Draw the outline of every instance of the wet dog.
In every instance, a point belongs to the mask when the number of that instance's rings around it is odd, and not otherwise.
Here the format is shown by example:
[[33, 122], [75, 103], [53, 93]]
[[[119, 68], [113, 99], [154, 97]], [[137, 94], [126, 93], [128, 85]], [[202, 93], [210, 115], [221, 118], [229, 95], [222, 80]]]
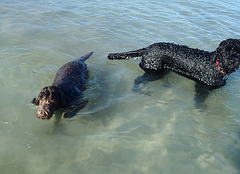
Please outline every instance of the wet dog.
[[69, 62], [65, 64], [60, 68], [56, 74], [55, 79], [53, 85], [43, 88], [38, 97], [33, 99], [32, 102], [33, 104], [38, 105], [37, 117], [40, 119], [50, 119], [56, 110], [63, 108], [67, 108], [71, 107], [73, 108], [79, 106], [82, 102], [83, 90], [85, 90], [88, 77], [87, 65], [84, 62], [94, 53], [91, 52], [74, 61]]
[[228, 39], [221, 42], [216, 50], [212, 52], [191, 48], [185, 46], [172, 43], [168, 43], [162, 42], [153, 44], [145, 48], [133, 51], [121, 53], [110, 53], [108, 56], [109, 59], [141, 59], [139, 66], [146, 72], [161, 72], [165, 70], [170, 70], [175, 72], [188, 78], [204, 84], [209, 87], [216, 88], [222, 86], [226, 84], [226, 80], [228, 76], [239, 68], [240, 62], [240, 39]]

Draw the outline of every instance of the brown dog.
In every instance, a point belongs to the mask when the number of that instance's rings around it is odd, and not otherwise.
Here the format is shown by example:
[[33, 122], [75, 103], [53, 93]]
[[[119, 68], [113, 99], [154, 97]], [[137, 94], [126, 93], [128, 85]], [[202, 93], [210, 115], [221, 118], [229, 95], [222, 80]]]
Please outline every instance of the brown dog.
[[32, 102], [33, 104], [38, 105], [37, 117], [43, 119], [50, 119], [56, 110], [62, 108], [75, 107], [82, 103], [82, 91], [86, 89], [86, 85], [88, 77], [87, 65], [83, 62], [86, 60], [94, 53], [91, 52], [74, 61], [69, 62], [62, 66], [57, 73], [53, 85], [43, 88], [38, 97], [33, 99]]

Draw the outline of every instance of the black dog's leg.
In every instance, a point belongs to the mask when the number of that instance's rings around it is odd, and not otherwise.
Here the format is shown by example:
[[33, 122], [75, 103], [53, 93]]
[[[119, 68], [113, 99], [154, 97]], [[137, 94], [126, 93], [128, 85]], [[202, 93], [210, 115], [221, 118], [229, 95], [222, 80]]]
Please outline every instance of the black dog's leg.
[[162, 71], [145, 71], [145, 73], [141, 76], [139, 76], [135, 79], [133, 89], [132, 87], [132, 91], [142, 93], [141, 90], [142, 87], [147, 83], [151, 81], [159, 80], [165, 73]]
[[194, 99], [196, 108], [201, 109], [204, 107], [204, 102], [210, 93], [215, 89], [217, 88], [215, 86], [215, 88], [208, 86], [204, 84], [202, 84], [196, 83], [195, 85], [195, 89], [196, 91]]

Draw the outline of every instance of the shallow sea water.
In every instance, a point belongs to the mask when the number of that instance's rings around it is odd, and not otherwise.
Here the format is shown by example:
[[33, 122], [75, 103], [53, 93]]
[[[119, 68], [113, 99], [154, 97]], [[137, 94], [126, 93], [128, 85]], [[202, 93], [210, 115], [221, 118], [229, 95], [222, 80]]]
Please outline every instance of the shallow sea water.
[[[107, 60], [107, 53], [127, 51], [145, 47], [155, 42], [167, 41], [186, 45], [190, 47], [213, 51], [222, 40], [229, 38], [240, 38], [240, 21], [239, 4], [238, 0], [228, 1], [161, 1], [153, 0], [147, 1], [137, 0], [117, 1], [113, 0], [97, 1], [26, 0], [25, 2], [0, 0], [0, 155], [0, 174], [7, 174], [13, 173], [22, 174], [46, 174], [105, 173], [123, 174], [160, 173], [164, 174], [179, 173], [186, 173], [235, 174], [240, 173], [240, 110], [238, 105], [240, 101], [240, 70], [232, 74], [224, 87], [212, 91], [200, 107], [195, 105], [195, 82], [171, 72], [158, 80], [149, 82], [141, 86], [140, 91], [133, 91], [134, 82], [136, 78], [144, 73], [138, 66], [139, 60], [125, 61], [113, 61]], [[90, 51], [94, 51], [92, 57], [87, 61], [90, 77], [87, 90], [83, 93], [89, 100], [87, 106], [70, 119], [63, 119], [57, 120], [55, 115], [50, 121], [39, 120], [35, 117], [37, 108], [29, 102], [36, 97], [43, 87], [51, 85], [58, 68], [67, 62], [75, 59]]]

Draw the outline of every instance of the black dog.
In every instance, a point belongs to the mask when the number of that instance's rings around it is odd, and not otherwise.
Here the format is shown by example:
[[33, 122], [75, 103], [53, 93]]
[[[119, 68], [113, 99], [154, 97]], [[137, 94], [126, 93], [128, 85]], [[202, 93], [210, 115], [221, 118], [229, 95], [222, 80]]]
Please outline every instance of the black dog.
[[52, 86], [45, 87], [39, 94], [37, 100], [35, 97], [32, 101], [33, 104], [38, 105], [37, 117], [43, 119], [50, 119], [56, 110], [62, 108], [75, 107], [81, 104], [82, 95], [82, 91], [85, 90], [88, 76], [87, 65], [83, 62], [86, 60], [94, 53], [91, 52], [74, 61], [69, 62], [62, 66], [56, 74], [54, 82]]
[[229, 75], [238, 69], [240, 64], [240, 39], [228, 39], [221, 42], [216, 50], [212, 52], [205, 51], [197, 49], [190, 48], [186, 46], [182, 45], [178, 45], [173, 43], [168, 43], [162, 42], [153, 44], [148, 47], [134, 51], [127, 52], [121, 53], [110, 53], [108, 56], [109, 59], [136, 59], [141, 58], [140, 67], [147, 72], [161, 72], [166, 69], [171, 70], [179, 74], [212, 88], [216, 88], [225, 85], [228, 74]]

